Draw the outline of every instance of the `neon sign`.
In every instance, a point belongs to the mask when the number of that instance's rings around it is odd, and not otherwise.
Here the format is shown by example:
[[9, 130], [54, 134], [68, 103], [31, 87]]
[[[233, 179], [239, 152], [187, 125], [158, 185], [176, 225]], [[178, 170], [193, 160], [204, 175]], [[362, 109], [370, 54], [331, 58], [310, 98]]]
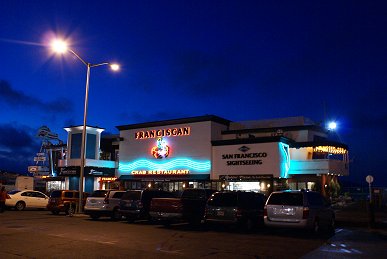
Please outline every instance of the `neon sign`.
[[101, 181], [113, 181], [117, 180], [117, 177], [101, 177]]
[[181, 168], [185, 168], [189, 170], [193, 170], [203, 172], [208, 172], [211, 168], [211, 162], [208, 160], [200, 161], [187, 158], [176, 158], [178, 159], [169, 160], [168, 162], [162, 161], [155, 162], [145, 159], [140, 159], [133, 162], [119, 162], [119, 172], [130, 172], [138, 170], [172, 170]]
[[[282, 151], [285, 156], [285, 160], [284, 167], [282, 170], [281, 175], [281, 177], [287, 178], [290, 168], [290, 159], [289, 146], [288, 144], [280, 143], [279, 142], [279, 146], [282, 147]], [[281, 147], [280, 150], [281, 152]]]
[[137, 171], [132, 171], [131, 174], [134, 175], [187, 175], [189, 174], [189, 170], [139, 170]]
[[347, 152], [348, 151], [344, 148], [331, 146], [317, 146], [313, 148], [314, 153], [315, 152], [321, 152], [335, 154], [346, 154]]
[[160, 159], [168, 157], [170, 148], [169, 147], [163, 139], [164, 138], [158, 138], [157, 141], [157, 145], [152, 148], [151, 152], [154, 157], [158, 159]]
[[174, 136], [186, 136], [190, 135], [190, 127], [180, 127], [182, 128], [177, 128], [161, 129], [157, 130], [141, 131], [135, 132], [135, 139], [143, 139], [156, 138]]

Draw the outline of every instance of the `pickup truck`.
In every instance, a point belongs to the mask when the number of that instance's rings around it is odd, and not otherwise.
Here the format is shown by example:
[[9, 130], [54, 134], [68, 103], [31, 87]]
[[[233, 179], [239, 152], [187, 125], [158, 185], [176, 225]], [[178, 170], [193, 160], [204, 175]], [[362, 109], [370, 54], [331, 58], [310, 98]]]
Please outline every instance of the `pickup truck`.
[[180, 198], [153, 198], [151, 202], [149, 213], [153, 221], [161, 221], [164, 225], [168, 225], [174, 222], [179, 222], [186, 221], [192, 224], [199, 224], [203, 218], [205, 209], [206, 203], [208, 199], [217, 190], [207, 189], [193, 189], [190, 188], [183, 191]]

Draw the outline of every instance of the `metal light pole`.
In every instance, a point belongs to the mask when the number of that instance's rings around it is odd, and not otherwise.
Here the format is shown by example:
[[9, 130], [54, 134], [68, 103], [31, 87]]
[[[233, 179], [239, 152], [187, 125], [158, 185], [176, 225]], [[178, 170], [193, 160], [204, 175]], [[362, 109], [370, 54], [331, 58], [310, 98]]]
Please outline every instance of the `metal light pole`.
[[85, 91], [84, 112], [83, 122], [82, 135], [81, 151], [80, 164], [79, 189], [79, 193], [78, 214], [83, 212], [83, 194], [84, 188], [83, 189], [84, 180], [83, 182], [84, 174], [84, 170], [86, 163], [86, 138], [87, 134], [86, 131], [88, 104], [89, 87], [90, 75], [90, 70], [92, 67], [96, 67], [105, 65], [109, 65], [115, 71], [119, 69], [119, 65], [106, 62], [96, 64], [92, 64], [86, 61], [80, 57], [77, 53], [72, 50], [68, 48], [65, 42], [56, 40], [52, 43], [53, 48], [56, 52], [63, 53], [67, 51], [71, 52], [74, 56], [78, 58], [87, 68], [86, 81]]

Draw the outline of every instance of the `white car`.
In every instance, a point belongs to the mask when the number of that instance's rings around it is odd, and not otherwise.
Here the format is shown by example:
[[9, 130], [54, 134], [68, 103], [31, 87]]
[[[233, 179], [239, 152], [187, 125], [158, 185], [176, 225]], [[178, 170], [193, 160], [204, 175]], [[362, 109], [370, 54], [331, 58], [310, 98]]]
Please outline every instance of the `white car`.
[[24, 208], [33, 209], [31, 208], [38, 209], [46, 209], [48, 203], [49, 197], [43, 193], [38, 191], [28, 190], [24, 190], [22, 191], [18, 190], [14, 190], [9, 192], [8, 193], [8, 197], [6, 200], [5, 205], [8, 207], [16, 208], [15, 209], [20, 211], [26, 209]]

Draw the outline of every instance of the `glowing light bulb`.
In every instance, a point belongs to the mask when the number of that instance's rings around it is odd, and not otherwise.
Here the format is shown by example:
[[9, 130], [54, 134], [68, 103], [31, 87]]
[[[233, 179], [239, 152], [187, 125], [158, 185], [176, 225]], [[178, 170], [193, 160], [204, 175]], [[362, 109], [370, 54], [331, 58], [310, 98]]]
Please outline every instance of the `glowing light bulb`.
[[51, 43], [52, 48], [54, 51], [54, 52], [62, 54], [66, 52], [68, 49], [67, 43], [66, 42], [62, 40], [57, 39], [55, 40]]

